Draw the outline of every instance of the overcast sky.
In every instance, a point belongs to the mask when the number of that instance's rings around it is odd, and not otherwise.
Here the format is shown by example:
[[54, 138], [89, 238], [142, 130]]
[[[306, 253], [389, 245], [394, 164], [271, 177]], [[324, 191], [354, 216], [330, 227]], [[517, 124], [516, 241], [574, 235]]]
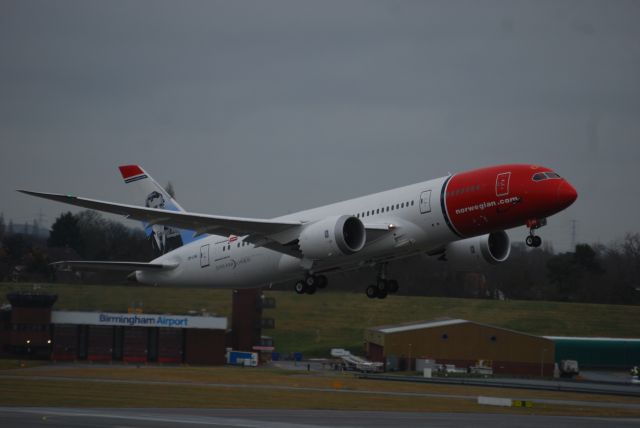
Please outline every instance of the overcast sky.
[[[578, 188], [579, 200], [565, 212], [552, 218], [540, 234], [564, 251], [571, 243], [571, 220], [577, 220], [577, 241], [609, 243], [639, 229], [640, 91], [640, 1], [536, 1], [344, 1], [0, 1], [0, 212], [15, 222], [32, 221], [42, 209], [49, 225], [66, 206], [15, 193], [18, 188], [66, 193], [128, 203], [141, 203], [129, 194], [117, 171], [118, 164], [141, 163], [162, 185], [171, 180], [183, 207], [197, 212], [252, 217], [270, 217], [478, 167], [509, 162], [537, 163], [553, 168]], [[511, 236], [525, 237], [524, 227]]]

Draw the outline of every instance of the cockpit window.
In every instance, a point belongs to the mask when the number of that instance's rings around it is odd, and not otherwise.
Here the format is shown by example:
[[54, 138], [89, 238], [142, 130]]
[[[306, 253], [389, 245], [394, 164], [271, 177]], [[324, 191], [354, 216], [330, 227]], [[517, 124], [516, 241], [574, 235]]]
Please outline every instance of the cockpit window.
[[554, 172], [538, 172], [540, 173], [535, 173], [532, 177], [533, 182], [534, 181], [540, 181], [550, 179], [558, 179], [562, 177], [558, 174]]

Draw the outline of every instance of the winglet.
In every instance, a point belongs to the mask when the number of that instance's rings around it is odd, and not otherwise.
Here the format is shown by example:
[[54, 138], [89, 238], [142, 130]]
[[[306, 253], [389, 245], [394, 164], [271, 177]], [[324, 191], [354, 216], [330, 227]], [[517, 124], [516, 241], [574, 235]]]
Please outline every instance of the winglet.
[[77, 197], [73, 195], [69, 194], [65, 195], [61, 194], [48, 193], [26, 190], [18, 189], [15, 191], [25, 194], [29, 195], [57, 201], [62, 202], [66, 202], [70, 199], [77, 199]]

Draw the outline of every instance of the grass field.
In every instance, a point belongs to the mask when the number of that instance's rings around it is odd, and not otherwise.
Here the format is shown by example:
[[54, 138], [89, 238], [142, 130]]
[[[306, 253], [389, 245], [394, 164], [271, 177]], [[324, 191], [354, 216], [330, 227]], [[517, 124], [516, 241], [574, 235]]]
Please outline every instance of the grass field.
[[[640, 401], [636, 398], [588, 395], [556, 392], [405, 383], [401, 382], [381, 382], [359, 379], [348, 373], [286, 371], [266, 368], [246, 369], [231, 367], [141, 367], [120, 365], [95, 367], [89, 364], [83, 364], [0, 370], [0, 406], [128, 407], [252, 408], [420, 411], [473, 412], [500, 412], [522, 414], [537, 414], [639, 417], [640, 410], [607, 407], [607, 402], [614, 406], [621, 403], [639, 405]], [[478, 405], [475, 398], [479, 395], [533, 400], [533, 408], [497, 408]], [[540, 400], [597, 401], [602, 407], [582, 406], [545, 402]]]
[[[264, 316], [276, 319], [275, 330], [264, 330], [263, 334], [273, 336], [277, 351], [286, 352], [300, 351], [306, 356], [327, 356], [331, 347], [343, 347], [358, 352], [362, 350], [364, 329], [373, 326], [446, 317], [462, 318], [538, 335], [639, 337], [640, 306], [581, 304], [533, 301], [505, 301], [407, 296], [391, 296], [383, 300], [366, 298], [363, 293], [336, 292], [329, 289], [320, 291], [314, 295], [298, 295], [291, 291], [265, 291], [267, 295], [276, 298], [276, 309], [265, 310]], [[184, 314], [191, 310], [204, 310], [222, 316], [230, 316], [231, 290], [221, 290], [170, 288], [159, 288], [140, 286], [111, 286], [46, 284], [37, 287], [37, 291], [58, 294], [59, 298], [54, 308], [60, 310], [95, 310], [125, 312], [132, 302], [142, 302], [146, 313], [163, 313]], [[10, 291], [32, 291], [34, 285], [3, 283], [0, 287], [0, 302], [6, 302], [5, 294]]]

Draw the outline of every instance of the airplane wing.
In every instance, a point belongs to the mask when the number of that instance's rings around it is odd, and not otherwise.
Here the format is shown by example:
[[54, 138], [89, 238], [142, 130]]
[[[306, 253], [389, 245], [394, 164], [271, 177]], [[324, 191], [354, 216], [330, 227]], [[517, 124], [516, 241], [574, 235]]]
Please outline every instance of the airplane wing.
[[264, 247], [269, 242], [285, 245], [297, 237], [298, 228], [304, 223], [295, 221], [275, 221], [259, 219], [207, 215], [188, 212], [171, 211], [124, 204], [115, 203], [61, 194], [37, 192], [24, 190], [18, 190], [19, 192], [42, 198], [95, 210], [122, 215], [130, 219], [142, 221], [151, 225], [158, 224], [184, 229], [194, 230], [197, 235], [207, 234], [228, 235], [232, 234], [241, 235], [253, 235], [252, 241], [260, 241], [256, 234], [264, 241]]
[[179, 264], [166, 264], [155, 263], [133, 262], [107, 261], [61, 261], [49, 264], [52, 266], [59, 267], [67, 266], [82, 270], [106, 270], [127, 271], [146, 270], [151, 271], [168, 270], [175, 269]]

